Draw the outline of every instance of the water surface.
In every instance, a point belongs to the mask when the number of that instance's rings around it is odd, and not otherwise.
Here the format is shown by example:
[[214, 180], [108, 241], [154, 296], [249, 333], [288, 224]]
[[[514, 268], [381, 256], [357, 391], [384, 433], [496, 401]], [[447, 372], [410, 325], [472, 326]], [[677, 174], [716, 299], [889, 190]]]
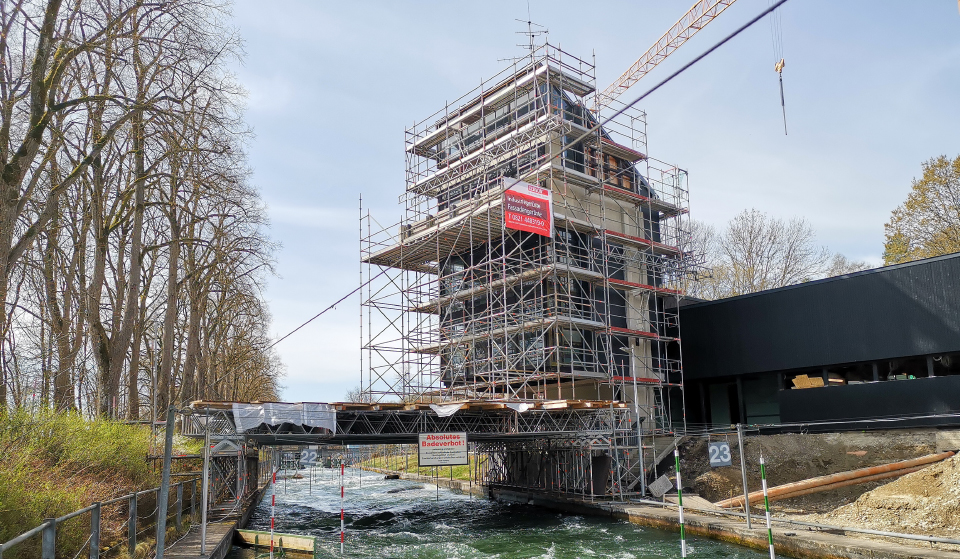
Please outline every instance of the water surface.
[[[557, 558], [611, 557], [620, 558], [665, 558], [680, 557], [679, 535], [608, 518], [565, 514], [534, 506], [503, 504], [439, 489], [435, 485], [403, 480], [385, 480], [378, 474], [347, 469], [345, 479], [345, 557], [358, 558]], [[340, 557], [340, 479], [338, 470], [316, 468], [313, 472], [301, 471], [304, 479], [278, 479], [276, 486], [276, 531], [316, 535], [321, 548], [318, 557]], [[765, 554], [711, 540], [688, 538], [688, 557], [727, 559], [762, 559]], [[269, 492], [251, 519], [249, 529], [270, 530], [270, 497]], [[253, 551], [236, 548], [228, 557], [232, 559], [253, 559]]]

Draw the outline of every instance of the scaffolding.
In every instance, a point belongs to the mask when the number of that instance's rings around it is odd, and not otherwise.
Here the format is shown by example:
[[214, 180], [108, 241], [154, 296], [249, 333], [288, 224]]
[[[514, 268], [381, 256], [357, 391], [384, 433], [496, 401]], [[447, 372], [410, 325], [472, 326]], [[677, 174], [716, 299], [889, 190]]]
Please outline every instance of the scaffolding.
[[[634, 409], [633, 421], [648, 435], [670, 434], [684, 424], [678, 308], [690, 267], [687, 176], [684, 170], [647, 156], [646, 113], [632, 108], [599, 126], [595, 65], [546, 43], [478, 87], [406, 131], [406, 187], [399, 199], [405, 211], [400, 222], [384, 226], [361, 208], [362, 352], [362, 395], [369, 402], [444, 402], [478, 400], [535, 401], [584, 399], [629, 402]], [[510, 193], [525, 186], [547, 190], [552, 206], [548, 235], [519, 229], [511, 220]], [[608, 444], [616, 462], [615, 443]]]

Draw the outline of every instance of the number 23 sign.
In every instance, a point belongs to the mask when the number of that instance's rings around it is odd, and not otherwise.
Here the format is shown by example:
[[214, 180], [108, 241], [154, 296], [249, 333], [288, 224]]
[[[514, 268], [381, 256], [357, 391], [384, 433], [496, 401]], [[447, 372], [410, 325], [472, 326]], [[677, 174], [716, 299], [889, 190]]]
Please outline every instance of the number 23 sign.
[[710, 442], [708, 447], [710, 467], [732, 466], [731, 453], [729, 443], [725, 442]]

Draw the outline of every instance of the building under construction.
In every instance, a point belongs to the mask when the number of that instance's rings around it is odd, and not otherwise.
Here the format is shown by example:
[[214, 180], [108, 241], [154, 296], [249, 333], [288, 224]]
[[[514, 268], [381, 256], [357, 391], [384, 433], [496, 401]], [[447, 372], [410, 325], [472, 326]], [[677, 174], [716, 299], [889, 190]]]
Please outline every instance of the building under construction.
[[[401, 222], [384, 226], [368, 213], [362, 219], [363, 324], [362, 356], [363, 394], [371, 402], [461, 402], [478, 400], [542, 406], [571, 401], [604, 401], [623, 418], [611, 418], [609, 436], [567, 434], [566, 438], [486, 445], [495, 462], [510, 464], [525, 456], [537, 456], [538, 481], [513, 482], [594, 494], [623, 492], [643, 483], [636, 436], [666, 435], [685, 422], [678, 310], [687, 270], [687, 177], [685, 171], [647, 156], [645, 112], [629, 109], [606, 121], [618, 107], [601, 108], [593, 64], [546, 43], [483, 84], [406, 131], [406, 186], [399, 198], [405, 210]], [[581, 460], [594, 468], [596, 461], [609, 466], [610, 478], [587, 475], [588, 468], [563, 468], [564, 461]], [[523, 468], [506, 467], [489, 482], [509, 484]], [[580, 481], [565, 479], [560, 472], [579, 469]]]

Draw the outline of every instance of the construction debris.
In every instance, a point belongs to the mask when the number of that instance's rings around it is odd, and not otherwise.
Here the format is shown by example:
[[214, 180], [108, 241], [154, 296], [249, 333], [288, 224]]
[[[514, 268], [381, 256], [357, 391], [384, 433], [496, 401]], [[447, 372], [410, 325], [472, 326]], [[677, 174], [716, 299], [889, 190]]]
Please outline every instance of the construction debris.
[[[822, 476], [777, 486], [769, 489], [768, 493], [770, 501], [785, 499], [877, 480], [900, 476], [915, 472], [930, 464], [941, 461], [954, 456], [954, 452], [943, 452], [909, 460]], [[719, 501], [716, 505], [723, 508], [742, 507], [745, 499], [741, 496]], [[748, 495], [751, 506], [764, 501], [764, 491], [754, 491]]]
[[799, 519], [835, 525], [916, 534], [956, 537], [960, 534], [960, 456], [953, 457], [879, 487], [860, 496], [855, 502], [838, 508], [825, 514], [804, 516]]

